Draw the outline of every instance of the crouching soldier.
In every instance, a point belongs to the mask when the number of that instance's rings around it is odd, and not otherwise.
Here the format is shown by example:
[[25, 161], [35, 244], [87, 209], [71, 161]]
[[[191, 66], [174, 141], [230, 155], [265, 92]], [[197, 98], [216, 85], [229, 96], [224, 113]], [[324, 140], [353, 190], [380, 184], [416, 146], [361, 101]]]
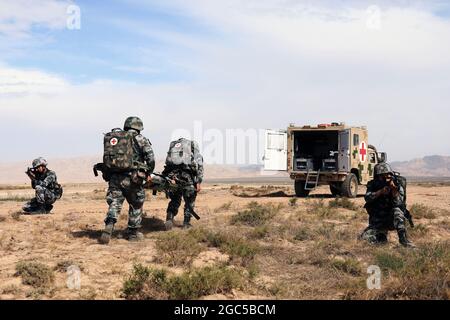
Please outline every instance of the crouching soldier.
[[126, 237], [130, 241], [138, 241], [144, 238], [143, 234], [138, 230], [141, 226], [143, 207], [145, 199], [145, 191], [143, 186], [149, 175], [153, 172], [155, 165], [154, 153], [150, 141], [140, 133], [144, 128], [142, 120], [137, 117], [130, 117], [126, 119], [123, 130], [119, 128], [113, 130], [104, 136], [104, 150], [103, 163], [96, 166], [101, 168], [104, 178], [109, 184], [107, 195], [107, 201], [109, 208], [105, 222], [105, 228], [99, 240], [101, 244], [108, 244], [125, 200], [129, 203], [128, 221], [128, 225]]
[[32, 163], [32, 168], [28, 168], [26, 173], [31, 180], [32, 189], [35, 189], [35, 197], [24, 205], [22, 210], [27, 214], [46, 214], [50, 213], [56, 200], [61, 198], [63, 191], [61, 186], [57, 181], [57, 177], [54, 171], [49, 170], [47, 167], [47, 161], [42, 157], [35, 159]]
[[170, 230], [173, 226], [173, 219], [177, 214], [183, 198], [185, 203], [184, 210], [184, 217], [183, 228], [188, 228], [192, 227], [190, 223], [191, 216], [195, 214], [195, 202], [197, 194], [201, 189], [201, 185], [203, 178], [203, 158], [200, 153], [198, 144], [194, 141], [183, 138], [171, 142], [162, 175], [166, 176], [172, 180], [172, 182], [180, 187], [172, 189], [167, 193], [170, 200], [167, 210], [166, 222], [165, 224], [166, 230]]
[[382, 244], [387, 242], [388, 231], [393, 229], [397, 231], [400, 244], [406, 247], [416, 247], [407, 239], [407, 231], [405, 226], [406, 216], [406, 192], [405, 187], [398, 183], [398, 179], [394, 179], [394, 173], [391, 168], [387, 163], [376, 164], [374, 171], [374, 179], [368, 183], [365, 198], [366, 203], [365, 207], [369, 215], [369, 225], [359, 237], [373, 244]]

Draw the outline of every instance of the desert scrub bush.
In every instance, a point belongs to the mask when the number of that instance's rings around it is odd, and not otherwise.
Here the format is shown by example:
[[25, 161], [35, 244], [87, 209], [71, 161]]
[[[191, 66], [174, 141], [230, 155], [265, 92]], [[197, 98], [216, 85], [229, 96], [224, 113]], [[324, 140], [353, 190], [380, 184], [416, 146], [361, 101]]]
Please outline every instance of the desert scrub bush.
[[281, 204], [259, 204], [258, 202], [252, 201], [247, 205], [245, 210], [238, 212], [239, 213], [231, 218], [231, 224], [235, 225], [238, 224], [242, 224], [250, 226], [259, 226], [264, 224], [273, 217], [281, 210], [282, 206]]
[[20, 293], [20, 289], [17, 285], [13, 284], [12, 284], [5, 287], [1, 289], [2, 294], [12, 295], [16, 295]]
[[220, 212], [229, 211], [231, 208], [233, 203], [234, 202], [230, 201], [228, 202], [227, 202], [223, 204], [215, 209], [214, 208], [214, 212]]
[[159, 253], [155, 261], [172, 266], [185, 266], [190, 265], [192, 261], [201, 251], [201, 245], [199, 244], [197, 236], [192, 232], [184, 232], [170, 231], [172, 232], [163, 233], [159, 236], [156, 242], [156, 247]]
[[20, 221], [21, 220], [22, 212], [20, 211], [15, 211], [11, 213], [12, 220], [13, 219], [17, 221]]
[[48, 288], [53, 284], [54, 280], [54, 275], [53, 271], [47, 266], [41, 263], [34, 261], [19, 261], [16, 265], [16, 271], [15, 276], [21, 276], [23, 284], [29, 285], [35, 288]]
[[254, 242], [243, 237], [235, 233], [227, 232], [218, 232], [206, 231], [205, 235], [200, 233], [202, 241], [206, 243], [208, 246], [217, 248], [223, 252], [229, 255], [233, 260], [237, 260], [241, 262], [241, 264], [246, 265], [252, 261], [259, 250], [259, 246]]
[[412, 299], [416, 300], [427, 299], [449, 299], [449, 289], [450, 243], [447, 241], [428, 244], [415, 250], [401, 249], [397, 255], [387, 254], [381, 255], [379, 252], [376, 256], [376, 263], [382, 263], [384, 267], [390, 270], [394, 277], [388, 278], [387, 282], [383, 287], [381, 291], [376, 293], [374, 297], [381, 299]]
[[191, 270], [179, 275], [168, 275], [167, 271], [163, 269], [155, 269], [139, 265], [135, 265], [132, 273], [125, 281], [122, 290], [122, 294], [126, 299], [135, 300], [175, 299], [180, 300], [197, 299], [203, 296], [207, 295], [220, 293], [224, 294], [229, 293], [235, 288], [242, 288], [245, 281], [238, 270], [227, 268], [223, 266], [209, 267]]
[[0, 222], [2, 222], [6, 221], [6, 217], [4, 216], [0, 216]]
[[317, 227], [314, 231], [317, 237], [320, 237], [325, 239], [326, 240], [341, 240], [346, 241], [351, 239], [352, 235], [352, 234], [345, 230], [341, 229], [337, 229], [335, 225], [330, 223], [323, 223]]
[[334, 215], [337, 213], [337, 209], [327, 206], [323, 200], [322, 199], [320, 200], [316, 200], [308, 203], [309, 208], [307, 209], [307, 213], [315, 215], [324, 218]]
[[352, 201], [347, 198], [341, 198], [339, 197], [335, 199], [330, 201], [328, 205], [331, 208], [344, 208], [350, 210], [357, 210], [359, 207]]
[[313, 233], [309, 227], [303, 226], [298, 228], [295, 231], [294, 240], [299, 241], [304, 241], [313, 239], [314, 237]]
[[355, 276], [361, 275], [361, 266], [358, 260], [351, 258], [346, 258], [344, 259], [334, 259], [330, 262], [330, 266], [335, 270], [339, 271]]
[[256, 227], [254, 229], [250, 231], [249, 236], [249, 238], [256, 239], [262, 239], [266, 237], [269, 233], [269, 228], [267, 225], [264, 225]]
[[432, 219], [436, 218], [436, 215], [435, 210], [425, 205], [419, 204], [413, 204], [409, 209], [411, 214], [413, 218], [421, 219], [423, 218], [428, 219]]

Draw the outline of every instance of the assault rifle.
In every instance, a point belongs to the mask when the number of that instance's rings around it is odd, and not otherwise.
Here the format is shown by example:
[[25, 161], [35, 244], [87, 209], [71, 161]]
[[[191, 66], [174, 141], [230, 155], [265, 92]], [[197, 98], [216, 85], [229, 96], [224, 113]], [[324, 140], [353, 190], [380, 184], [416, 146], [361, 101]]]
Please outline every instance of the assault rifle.
[[[172, 191], [176, 191], [186, 186], [187, 182], [181, 180], [176, 178], [172, 179], [164, 175], [157, 173], [151, 173], [151, 182], [147, 181], [144, 185], [144, 189], [145, 188], [153, 190], [153, 195], [155, 195], [159, 192], [165, 192], [167, 198], [169, 198], [168, 193]], [[200, 216], [192, 209], [191, 212], [192, 216], [198, 220], [200, 220]]]
[[405, 194], [404, 200], [402, 205], [400, 208], [403, 212], [405, 217], [408, 221], [411, 227], [414, 228], [414, 224], [412, 216], [406, 205], [406, 186], [407, 184], [406, 179], [396, 172], [393, 173], [392, 178], [394, 183], [396, 187], [402, 186], [404, 190]]

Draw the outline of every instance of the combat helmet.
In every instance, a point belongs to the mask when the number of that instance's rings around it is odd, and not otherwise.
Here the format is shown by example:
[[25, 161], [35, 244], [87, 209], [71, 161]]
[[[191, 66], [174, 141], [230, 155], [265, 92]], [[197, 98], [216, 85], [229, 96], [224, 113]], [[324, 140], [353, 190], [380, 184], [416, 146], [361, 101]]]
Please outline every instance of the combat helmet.
[[144, 130], [143, 122], [139, 117], [131, 116], [133, 117], [128, 117], [125, 121], [124, 126], [124, 130], [134, 129], [135, 130], [140, 131]]
[[389, 164], [385, 163], [380, 163], [376, 165], [374, 169], [374, 174], [375, 176], [379, 175], [388, 174], [393, 174], [393, 171]]
[[32, 166], [34, 169], [40, 166], [45, 166], [46, 168], [48, 164], [47, 162], [44, 158], [40, 157], [38, 158], [34, 160], [33, 159]]

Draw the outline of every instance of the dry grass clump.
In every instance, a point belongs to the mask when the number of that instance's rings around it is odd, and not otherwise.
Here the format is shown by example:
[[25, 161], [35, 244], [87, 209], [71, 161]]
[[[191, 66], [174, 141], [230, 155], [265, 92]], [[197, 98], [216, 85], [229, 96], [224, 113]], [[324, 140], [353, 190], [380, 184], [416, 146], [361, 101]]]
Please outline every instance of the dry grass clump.
[[282, 208], [282, 204], [271, 204], [273, 203], [265, 204], [261, 204], [253, 201], [247, 205], [245, 210], [238, 212], [238, 214], [232, 217], [231, 222], [232, 226], [233, 225], [241, 224], [249, 226], [260, 226], [264, 224], [275, 216]]
[[158, 253], [156, 261], [160, 263], [164, 263], [170, 266], [186, 266], [190, 265], [195, 257], [201, 252], [202, 246], [199, 244], [198, 239], [194, 232], [187, 232], [171, 231], [166, 233], [162, 233], [157, 239], [156, 246]]
[[35, 288], [49, 288], [53, 284], [54, 280], [54, 274], [52, 269], [45, 265], [39, 262], [33, 261], [21, 261], [16, 264], [16, 271], [15, 276], [21, 276], [23, 284], [29, 285]]
[[413, 204], [409, 209], [411, 214], [413, 218], [420, 219], [424, 218], [427, 219], [435, 219], [436, 217], [436, 213], [434, 209], [422, 204]]
[[187, 271], [180, 275], [169, 275], [165, 269], [153, 269], [139, 264], [134, 266], [132, 274], [125, 280], [122, 290], [123, 295], [126, 299], [133, 300], [147, 300], [170, 299], [182, 300], [197, 299], [203, 296], [220, 293], [223, 294], [231, 293], [232, 289], [244, 286], [243, 278], [237, 270], [223, 266], [213, 267], [209, 267]]

